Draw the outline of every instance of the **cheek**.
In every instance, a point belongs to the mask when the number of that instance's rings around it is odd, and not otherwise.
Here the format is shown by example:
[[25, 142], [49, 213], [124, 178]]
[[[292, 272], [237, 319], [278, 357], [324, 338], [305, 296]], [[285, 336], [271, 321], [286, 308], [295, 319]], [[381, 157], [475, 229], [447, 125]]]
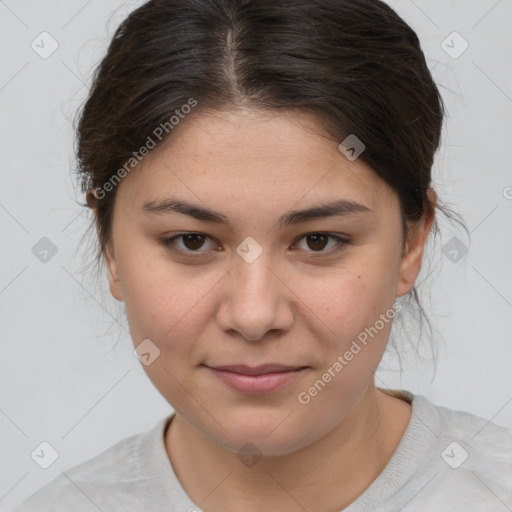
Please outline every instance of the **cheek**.
[[[373, 272], [358, 272], [340, 277], [335, 281], [331, 280], [329, 286], [324, 286], [322, 296], [318, 295], [317, 310], [323, 314], [321, 323], [329, 326], [328, 334], [316, 336], [316, 354], [321, 353], [320, 362], [315, 372], [300, 389], [296, 399], [301, 407], [305, 407], [311, 417], [321, 417], [325, 419], [324, 425], [336, 426], [359, 401], [368, 384], [372, 381], [386, 347], [395, 313], [393, 295], [390, 291], [390, 278], [379, 272], [372, 265]], [[333, 403], [344, 405], [336, 408], [331, 407]]]
[[[386, 347], [395, 314], [394, 308], [397, 272], [393, 266], [393, 255], [373, 254], [369, 250], [366, 257], [358, 257], [357, 261], [322, 281], [310, 282], [308, 299], [312, 309], [321, 321], [316, 321], [316, 327], [323, 330], [315, 337], [318, 346], [320, 367], [317, 376], [321, 381], [318, 386], [328, 383], [319, 400], [314, 399], [318, 404], [341, 399], [350, 401], [358, 391], [364, 389], [366, 383], [371, 379], [379, 364]], [[306, 296], [308, 287], [304, 287], [301, 292]], [[317, 292], [311, 293], [314, 288]]]
[[169, 354], [168, 363], [178, 365], [176, 356], [188, 357], [205, 326], [211, 320], [213, 313], [213, 305], [211, 299], [223, 273], [207, 271], [193, 266], [176, 266], [160, 255], [137, 254], [137, 252], [123, 254], [124, 258], [119, 258], [120, 278], [131, 335], [135, 346], [146, 338], [151, 340], [160, 348], [162, 355]]
[[139, 336], [149, 337], [153, 336], [156, 340], [163, 341], [173, 337], [175, 333], [182, 332], [187, 326], [191, 327], [196, 324], [197, 314], [194, 309], [201, 310], [201, 299], [206, 293], [208, 282], [201, 286], [201, 281], [188, 279], [184, 275], [163, 276], [159, 279], [158, 274], [151, 272], [146, 275], [142, 271], [124, 280], [126, 310], [132, 331]]
[[165, 265], [155, 259], [152, 265], [137, 265], [137, 258], [131, 257], [122, 262], [122, 283], [127, 317], [134, 346], [149, 338], [158, 348], [160, 354], [148, 365], [143, 365], [143, 369], [149, 378], [165, 399], [177, 409], [183, 404], [188, 404], [190, 399], [184, 389], [194, 389], [188, 381], [191, 365], [201, 362], [197, 345], [208, 321], [212, 316], [208, 293], [220, 278], [205, 273], [202, 277], [191, 275], [194, 269], [182, 269], [178, 271], [167, 262]]
[[358, 256], [356, 261], [347, 263], [343, 268], [324, 274], [321, 278], [314, 276], [307, 278], [297, 276], [296, 283], [294, 290], [304, 303], [316, 316], [328, 339], [338, 341], [333, 344], [337, 347], [345, 343], [347, 339], [355, 336], [366, 327], [374, 324], [381, 314], [386, 312], [394, 303], [396, 296], [395, 292], [398, 273], [391, 259], [378, 258], [373, 255], [369, 254], [365, 257]]

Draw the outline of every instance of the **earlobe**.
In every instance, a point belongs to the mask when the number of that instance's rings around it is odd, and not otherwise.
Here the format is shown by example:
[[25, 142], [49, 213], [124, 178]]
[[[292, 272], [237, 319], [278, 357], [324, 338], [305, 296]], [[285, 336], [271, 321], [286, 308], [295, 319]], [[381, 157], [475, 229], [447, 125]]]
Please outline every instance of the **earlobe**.
[[109, 283], [110, 292], [115, 299], [122, 302], [123, 298], [121, 290], [118, 272], [117, 265], [113, 248], [111, 243], [109, 243], [103, 254], [107, 275]]
[[421, 221], [421, 222], [411, 228], [404, 253], [400, 265], [399, 276], [396, 293], [398, 297], [405, 295], [411, 290], [420, 271], [425, 247], [432, 227], [435, 215], [435, 207], [437, 196], [433, 189], [428, 189], [427, 194], [431, 204], [431, 208]]

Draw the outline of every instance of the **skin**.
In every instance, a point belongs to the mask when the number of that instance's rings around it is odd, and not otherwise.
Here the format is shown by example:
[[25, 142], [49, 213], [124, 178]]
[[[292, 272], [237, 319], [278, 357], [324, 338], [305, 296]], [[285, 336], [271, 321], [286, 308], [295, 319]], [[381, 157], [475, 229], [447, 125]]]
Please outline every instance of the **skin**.
[[[155, 386], [177, 413], [165, 434], [165, 447], [177, 476], [192, 500], [205, 511], [317, 510], [338, 511], [359, 497], [383, 470], [404, 434], [412, 414], [410, 405], [375, 388], [374, 375], [385, 349], [393, 322], [389, 322], [306, 406], [298, 402], [298, 395], [311, 387], [363, 331], [393, 306], [396, 298], [409, 292], [418, 274], [433, 215], [426, 216], [411, 232], [404, 249], [398, 195], [359, 159], [350, 162], [338, 149], [339, 142], [327, 136], [315, 116], [288, 112], [277, 114], [246, 108], [220, 112], [197, 111], [191, 114], [118, 185], [110, 242], [104, 254], [111, 293], [118, 301], [124, 301], [134, 345], [148, 338], [160, 349], [160, 355], [144, 369]], [[243, 364], [254, 366], [270, 362], [308, 367], [284, 387], [263, 395], [246, 395], [229, 387], [203, 365]], [[313, 220], [285, 227], [276, 224], [280, 215], [338, 199], [347, 199], [365, 205], [371, 212]], [[234, 229], [179, 213], [144, 212], [143, 203], [174, 197], [217, 211], [228, 218]], [[264, 250], [252, 264], [241, 258], [235, 249], [250, 235]], [[160, 243], [161, 237], [195, 231], [207, 236], [197, 241], [176, 240], [174, 251]], [[337, 254], [335, 238], [314, 243], [306, 235], [321, 231], [349, 240]], [[235, 454], [248, 443], [255, 447], [257, 462], [249, 468]]]

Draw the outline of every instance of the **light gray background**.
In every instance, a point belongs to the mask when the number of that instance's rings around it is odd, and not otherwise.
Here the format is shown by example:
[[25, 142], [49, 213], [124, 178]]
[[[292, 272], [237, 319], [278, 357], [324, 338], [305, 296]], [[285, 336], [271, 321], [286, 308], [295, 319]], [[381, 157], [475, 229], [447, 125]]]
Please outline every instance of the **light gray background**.
[[[119, 22], [140, 2], [112, 0], [34, 1], [0, 0], [1, 67], [0, 72], [0, 138], [2, 142], [0, 204], [1, 248], [0, 283], [0, 459], [0, 509], [9, 510], [65, 469], [91, 457], [129, 435], [149, 429], [172, 410], [148, 380], [134, 356], [122, 310], [104, 287], [97, 287], [85, 267], [93, 253], [79, 242], [92, 217], [78, 204], [84, 201], [72, 178], [73, 154], [73, 116], [87, 93], [93, 64], [98, 62]], [[427, 308], [436, 328], [437, 374], [431, 362], [416, 363], [413, 356], [404, 361], [401, 376], [395, 358], [388, 354], [377, 376], [377, 386], [399, 388], [422, 394], [441, 405], [469, 411], [512, 428], [512, 208], [511, 135], [512, 129], [511, 0], [392, 0], [391, 5], [417, 31], [435, 79], [447, 104], [448, 116], [434, 171], [438, 195], [462, 214], [471, 232], [471, 240], [444, 222], [441, 240], [430, 246], [432, 303]], [[32, 459], [30, 453], [44, 440], [60, 453], [56, 462], [44, 471]], [[467, 50], [456, 59], [447, 54], [440, 44], [455, 30], [470, 44]], [[45, 30], [59, 43], [59, 48], [45, 60], [30, 47]], [[470, 248], [467, 255], [454, 264], [440, 249], [454, 236]], [[42, 237], [48, 237], [58, 248], [56, 255], [43, 264], [31, 250]], [[460, 41], [447, 39], [454, 52], [461, 48]]]

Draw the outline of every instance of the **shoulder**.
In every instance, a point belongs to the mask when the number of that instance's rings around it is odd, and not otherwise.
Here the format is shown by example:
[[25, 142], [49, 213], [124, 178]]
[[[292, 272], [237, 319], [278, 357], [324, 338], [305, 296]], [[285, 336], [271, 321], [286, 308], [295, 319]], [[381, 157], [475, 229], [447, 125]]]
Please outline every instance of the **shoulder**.
[[502, 510], [503, 504], [512, 505], [512, 430], [498, 425], [475, 414], [434, 404], [422, 396], [415, 396], [416, 411], [421, 421], [422, 417], [432, 420], [431, 425], [435, 425], [431, 454], [427, 459], [423, 476], [428, 483], [426, 493], [422, 492], [423, 506], [427, 504], [438, 505], [440, 495], [444, 502], [466, 510], [483, 510], [483, 507], [494, 507], [493, 510]]
[[78, 465], [62, 471], [60, 475], [48, 484], [33, 494], [13, 512], [84, 512], [101, 510], [105, 512], [112, 510], [136, 510], [132, 507], [137, 505], [137, 497], [146, 495], [144, 489], [146, 476], [141, 461], [142, 454], [146, 447], [163, 428], [164, 420], [160, 420], [152, 430], [125, 438], [94, 457]]
[[461, 464], [476, 470], [485, 468], [490, 463], [495, 471], [504, 470], [512, 471], [512, 430], [498, 425], [489, 420], [469, 412], [458, 410], [436, 405], [440, 421], [440, 443], [454, 443], [445, 455], [450, 457], [452, 450], [455, 454], [459, 444], [462, 449], [460, 455], [464, 460]]

